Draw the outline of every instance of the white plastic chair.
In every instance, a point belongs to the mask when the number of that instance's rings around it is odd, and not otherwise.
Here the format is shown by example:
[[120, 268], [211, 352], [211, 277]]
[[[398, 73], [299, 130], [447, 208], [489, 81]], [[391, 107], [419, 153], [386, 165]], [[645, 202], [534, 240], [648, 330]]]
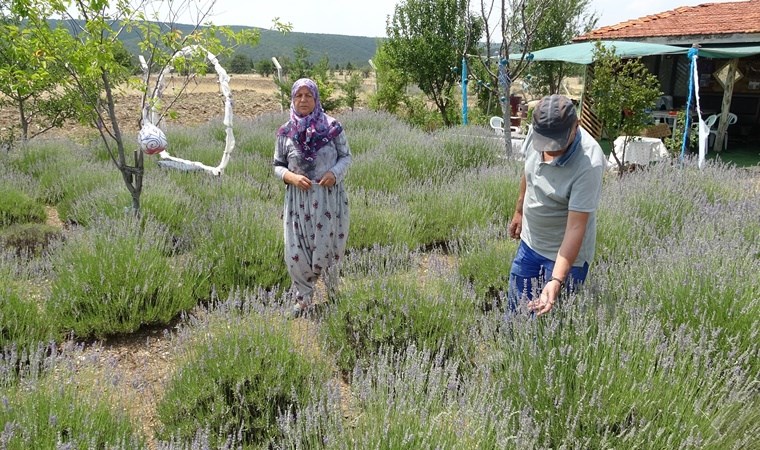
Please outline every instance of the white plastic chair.
[[[710, 139], [713, 138], [713, 144], [715, 139], [717, 139], [717, 132], [719, 124], [720, 114], [712, 114], [705, 119], [705, 123], [708, 127], [710, 131], [710, 137], [708, 137], [708, 148], [713, 148], [714, 144], [711, 146], [710, 143]], [[738, 120], [737, 114], [728, 112], [728, 126], [735, 124]], [[728, 133], [727, 130], [724, 137], [723, 150], [727, 149]]]
[[498, 116], [492, 116], [489, 121], [490, 125], [497, 135], [503, 135], [504, 133], [504, 127], [503, 129], [504, 122], [503, 118]]

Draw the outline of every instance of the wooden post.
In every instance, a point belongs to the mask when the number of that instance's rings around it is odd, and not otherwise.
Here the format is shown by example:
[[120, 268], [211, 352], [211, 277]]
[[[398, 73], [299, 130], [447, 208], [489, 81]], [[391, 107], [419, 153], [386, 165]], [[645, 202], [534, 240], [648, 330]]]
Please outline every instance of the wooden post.
[[733, 90], [735, 83], [735, 76], [738, 65], [738, 58], [734, 58], [729, 61], [728, 65], [728, 69], [726, 77], [726, 83], [724, 87], [724, 92], [719, 120], [719, 124], [716, 135], [715, 141], [713, 145], [713, 150], [720, 152], [725, 149], [723, 145], [728, 127], [728, 116], [730, 108]]

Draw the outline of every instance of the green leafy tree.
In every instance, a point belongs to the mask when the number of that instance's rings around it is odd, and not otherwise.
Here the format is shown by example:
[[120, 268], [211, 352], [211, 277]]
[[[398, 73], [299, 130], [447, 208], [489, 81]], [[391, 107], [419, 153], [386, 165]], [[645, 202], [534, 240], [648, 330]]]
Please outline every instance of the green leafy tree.
[[[649, 72], [640, 59], [623, 59], [616, 55], [614, 47], [605, 47], [601, 42], [597, 42], [594, 52], [593, 77], [588, 83], [586, 90], [593, 100], [593, 108], [602, 125], [602, 135], [613, 141], [619, 136], [627, 135], [626, 144], [630, 137], [640, 135], [641, 130], [646, 127], [651, 118], [647, 110], [653, 109], [657, 100], [661, 94], [657, 77]], [[624, 165], [624, 155], [618, 156], [613, 148], [612, 153], [620, 172], [623, 173]]]
[[377, 92], [373, 95], [371, 95], [369, 101], [370, 107], [376, 110], [385, 110], [392, 114], [398, 114], [400, 107], [404, 104], [406, 97], [406, 87], [409, 81], [408, 74], [402, 70], [394, 66], [394, 61], [389, 55], [386, 49], [386, 44], [379, 45], [373, 60], [374, 63], [377, 68], [376, 74], [377, 78]]
[[349, 80], [344, 83], [339, 84], [341, 88], [344, 92], [345, 96], [343, 99], [344, 104], [350, 108], [353, 111], [359, 96], [360, 90], [362, 86], [363, 82], [362, 75], [355, 73], [350, 76]]
[[250, 72], [253, 66], [252, 62], [250, 57], [242, 53], [236, 52], [232, 57], [230, 64], [230, 73], [242, 74]]
[[406, 0], [397, 5], [393, 16], [386, 28], [388, 39], [384, 45], [394, 69], [406, 72], [412, 82], [416, 83], [429, 100], [433, 102], [446, 126], [452, 125], [456, 119], [456, 115], [452, 113], [456, 103], [453, 91], [461, 74], [457, 69], [464, 54], [476, 53], [479, 38], [483, 34], [480, 20], [471, 20], [467, 10], [468, 1], [460, 0]]
[[[71, 46], [73, 39], [65, 28], [51, 29], [44, 16], [27, 17], [23, 8], [8, 8], [0, 21], [0, 94], [0, 106], [12, 107], [18, 114], [18, 127], [21, 141], [26, 141], [54, 128], [61, 127], [67, 119], [76, 117], [77, 97], [64, 88], [73, 81], [69, 76], [63, 63], [57, 56], [63, 49]], [[0, 136], [1, 140], [14, 141], [14, 133], [12, 127], [9, 136]], [[48, 14], [50, 9], [42, 5], [42, 14]]]
[[[229, 56], [236, 44], [255, 45], [259, 33], [250, 29], [234, 33], [228, 28], [200, 24], [205, 22], [214, 5], [213, 1], [206, 4], [207, 9], [197, 10], [197, 27], [185, 36], [172, 21], [148, 21], [158, 18], [143, 9], [134, 8], [127, 1], [110, 2], [106, 0], [29, 0], [15, 3], [13, 11], [27, 22], [39, 36], [45, 38], [43, 49], [57, 48], [53, 61], [64, 66], [73, 82], [65, 91], [78, 99], [77, 113], [80, 120], [93, 125], [98, 131], [104, 146], [114, 164], [119, 170], [132, 199], [132, 211], [139, 213], [144, 171], [143, 152], [128, 149], [116, 111], [115, 89], [130, 81], [130, 70], [118, 61], [121, 32], [136, 30], [141, 37], [140, 50], [147, 56], [144, 83], [131, 80], [133, 86], [142, 90], [145, 100], [150, 99], [159, 88], [158, 81], [161, 77], [150, 77], [157, 71], [162, 73], [168, 67], [173, 67], [175, 71], [186, 75], [185, 85], [190, 82], [192, 73], [205, 73], [208, 67], [205, 52], [183, 52], [187, 48], [202, 48], [215, 55]], [[44, 33], [44, 25], [51, 12], [70, 19], [75, 39], [62, 44], [53, 41], [50, 33]], [[163, 111], [155, 124], [159, 123], [170, 108], [172, 100], [164, 106], [158, 101], [150, 101], [148, 106]], [[168, 17], [178, 17], [183, 11], [174, 9], [175, 3], [167, 2]], [[184, 57], [174, 58], [179, 51]], [[149, 80], [157, 80], [152, 88]], [[79, 20], [74, 20], [71, 14], [76, 14]], [[181, 7], [190, 8], [184, 2]]]
[[263, 76], [268, 77], [275, 72], [275, 67], [271, 59], [262, 59], [254, 64], [254, 70]]
[[[595, 27], [598, 19], [594, 13], [586, 13], [591, 5], [591, 0], [557, 0], [549, 2], [536, 29], [531, 50], [536, 50], [563, 45], [570, 43], [573, 37]], [[532, 63], [529, 67], [530, 83], [538, 95], [561, 94], [562, 81], [571, 73], [578, 72], [577, 65], [559, 61], [541, 61]], [[533, 2], [528, 4], [528, 8], [533, 9], [544, 5], [540, 3]]]

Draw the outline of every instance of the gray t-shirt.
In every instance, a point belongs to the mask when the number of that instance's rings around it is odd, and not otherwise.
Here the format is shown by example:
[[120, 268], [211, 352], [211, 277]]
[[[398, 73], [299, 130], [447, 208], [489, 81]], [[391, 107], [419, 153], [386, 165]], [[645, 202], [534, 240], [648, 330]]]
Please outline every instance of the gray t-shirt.
[[580, 251], [572, 266], [580, 267], [593, 260], [596, 237], [596, 211], [600, 201], [603, 171], [605, 167], [605, 158], [601, 148], [594, 138], [580, 126], [575, 140], [568, 152], [548, 163], [542, 161], [542, 152], [534, 150], [532, 144], [532, 130], [528, 135], [524, 144], [526, 189], [523, 207], [523, 218], [521, 240], [532, 249], [544, 257], [556, 261], [565, 232], [569, 210], [589, 213], [589, 219]]

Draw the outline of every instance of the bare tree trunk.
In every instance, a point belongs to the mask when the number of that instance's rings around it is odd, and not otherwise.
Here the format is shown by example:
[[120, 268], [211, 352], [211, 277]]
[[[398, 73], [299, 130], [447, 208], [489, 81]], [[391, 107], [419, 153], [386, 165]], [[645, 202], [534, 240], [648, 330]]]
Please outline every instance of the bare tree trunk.
[[[108, 114], [113, 132], [111, 136], [116, 144], [118, 152], [118, 162], [117, 166], [121, 173], [126, 186], [130, 193], [132, 198], [132, 212], [139, 215], [140, 207], [140, 200], [143, 180], [144, 168], [144, 159], [141, 151], [133, 151], [134, 166], [129, 166], [126, 161], [125, 149], [116, 114], [115, 107], [115, 103], [109, 78], [106, 72], [102, 72], [101, 77], [103, 81], [106, 95]], [[105, 132], [101, 130], [101, 136], [106, 140]]]
[[510, 78], [509, 70], [508, 55], [502, 57], [499, 63], [498, 74], [498, 85], [499, 99], [504, 123], [503, 127], [504, 131], [503, 134], [505, 141], [505, 155], [508, 160], [512, 159], [513, 154], [511, 134], [511, 107], [509, 98], [512, 82]]
[[20, 123], [21, 127], [21, 136], [23, 141], [26, 142], [28, 138], [29, 121], [26, 115], [24, 105], [24, 100], [19, 97], [18, 103]]

